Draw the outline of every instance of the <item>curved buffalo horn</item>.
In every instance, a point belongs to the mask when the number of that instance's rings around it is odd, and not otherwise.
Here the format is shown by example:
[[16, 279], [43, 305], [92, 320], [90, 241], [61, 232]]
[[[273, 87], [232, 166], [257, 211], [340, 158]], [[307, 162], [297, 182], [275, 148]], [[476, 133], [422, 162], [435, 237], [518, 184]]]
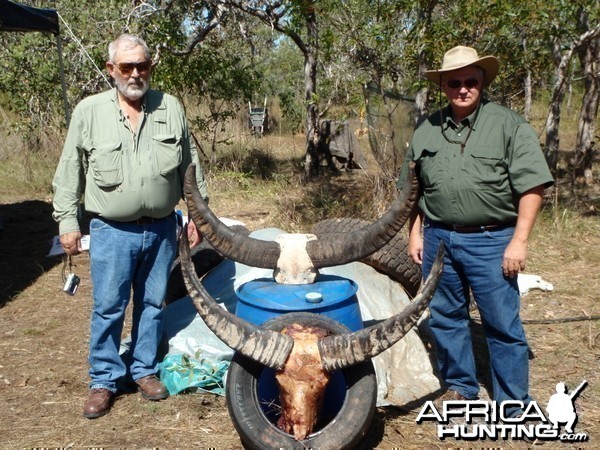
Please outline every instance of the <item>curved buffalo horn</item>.
[[319, 239], [307, 242], [306, 247], [307, 252], [313, 264], [316, 269], [349, 263], [363, 259], [380, 249], [388, 242], [401, 230], [416, 204], [419, 194], [419, 184], [418, 179], [415, 175], [415, 163], [411, 161], [405, 184], [388, 210], [380, 219], [364, 228], [349, 233], [340, 234], [338, 238], [333, 234], [329, 234], [327, 239]]
[[186, 226], [183, 231], [179, 246], [182, 274], [191, 299], [199, 314], [206, 324], [225, 344], [249, 358], [275, 370], [281, 369], [286, 361], [295, 343], [291, 337], [263, 328], [258, 327], [230, 313], [219, 305], [206, 290], [196, 274], [191, 258]]
[[[381, 248], [399, 232], [409, 216], [418, 198], [419, 186], [412, 161], [409, 165], [409, 171], [405, 185], [387, 212], [377, 221], [362, 229], [338, 235], [330, 234], [327, 239], [307, 241], [306, 249], [315, 269], [343, 264], [362, 259]], [[200, 194], [196, 183], [195, 165], [191, 164], [185, 174], [184, 191], [190, 216], [198, 228], [216, 250], [228, 258], [246, 265], [254, 267], [276, 269], [280, 251], [279, 243], [259, 240], [234, 231], [221, 222], [212, 212]]]
[[416, 323], [429, 304], [439, 282], [443, 268], [444, 251], [443, 244], [440, 244], [437, 255], [429, 276], [412, 303], [400, 313], [376, 325], [351, 333], [329, 336], [319, 340], [318, 345], [322, 360], [323, 366], [329, 372], [355, 365], [372, 358], [390, 347], [401, 339]]
[[184, 183], [184, 192], [190, 217], [196, 225], [198, 229], [213, 247], [224, 256], [237, 262], [253, 267], [272, 269], [276, 269], [280, 251], [280, 245], [273, 241], [265, 241], [253, 238], [245, 234], [236, 232], [224, 224], [216, 217], [200, 194], [196, 181], [196, 173], [195, 164], [190, 164], [186, 172]]

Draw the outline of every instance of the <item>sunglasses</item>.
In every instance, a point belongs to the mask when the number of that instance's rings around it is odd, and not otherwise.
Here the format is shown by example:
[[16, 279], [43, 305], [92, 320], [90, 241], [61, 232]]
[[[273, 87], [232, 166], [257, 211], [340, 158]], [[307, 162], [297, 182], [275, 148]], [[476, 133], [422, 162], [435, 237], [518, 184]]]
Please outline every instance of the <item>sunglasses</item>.
[[455, 89], [459, 88], [464, 85], [467, 89], [471, 89], [476, 87], [479, 85], [480, 81], [477, 79], [473, 78], [469, 78], [469, 79], [462, 81], [461, 80], [453, 79], [446, 81], [446, 85], [451, 89]]
[[118, 68], [120, 72], [124, 75], [129, 75], [136, 69], [140, 73], [147, 72], [151, 67], [152, 61], [148, 60], [143, 62], [137, 63], [113, 63], [114, 66]]

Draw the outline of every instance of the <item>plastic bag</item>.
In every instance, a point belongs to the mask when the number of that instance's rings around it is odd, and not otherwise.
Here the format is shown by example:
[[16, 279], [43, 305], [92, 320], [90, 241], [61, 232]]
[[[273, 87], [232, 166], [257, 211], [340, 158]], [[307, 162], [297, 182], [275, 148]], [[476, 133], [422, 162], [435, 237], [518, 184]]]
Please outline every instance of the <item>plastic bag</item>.
[[202, 358], [197, 353], [194, 358], [184, 354], [168, 354], [159, 365], [159, 371], [160, 379], [167, 388], [171, 396], [189, 389], [198, 389], [218, 395], [225, 396], [225, 376], [231, 362], [222, 360], [218, 361]]

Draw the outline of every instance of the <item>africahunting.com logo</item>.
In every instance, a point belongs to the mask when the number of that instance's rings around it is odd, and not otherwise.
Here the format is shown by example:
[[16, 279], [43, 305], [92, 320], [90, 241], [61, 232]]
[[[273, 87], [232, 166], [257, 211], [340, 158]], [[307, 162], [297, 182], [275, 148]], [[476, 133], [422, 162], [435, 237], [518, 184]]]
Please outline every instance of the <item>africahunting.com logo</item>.
[[[505, 440], [509, 439], [520, 440], [558, 440], [568, 442], [584, 442], [589, 440], [588, 434], [584, 432], [575, 433], [574, 428], [578, 418], [575, 407], [575, 399], [588, 383], [585, 379], [576, 389], [569, 393], [565, 384], [561, 382], [556, 385], [556, 393], [551, 396], [546, 407], [546, 415], [535, 400], [526, 405], [519, 401], [490, 402], [481, 400], [454, 400], [444, 401], [440, 407], [436, 407], [433, 401], [427, 401], [416, 418], [416, 423], [437, 422], [437, 434], [440, 439], [452, 438], [459, 440]], [[514, 410], [515, 406], [524, 412], [517, 417], [508, 417], [507, 411]]]

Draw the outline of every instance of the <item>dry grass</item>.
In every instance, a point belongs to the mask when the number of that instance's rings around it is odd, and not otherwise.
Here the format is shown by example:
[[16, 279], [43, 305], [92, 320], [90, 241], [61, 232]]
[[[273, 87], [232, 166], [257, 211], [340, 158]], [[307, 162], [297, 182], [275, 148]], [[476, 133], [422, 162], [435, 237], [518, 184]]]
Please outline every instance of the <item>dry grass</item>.
[[[18, 170], [25, 163], [17, 157], [3, 158], [0, 164], [0, 212], [5, 228], [0, 234], [3, 256], [0, 262], [0, 431], [3, 448], [59, 447], [72, 448], [195, 448], [242, 449], [222, 398], [207, 394], [178, 395], [160, 403], [145, 402], [137, 395], [122, 395], [109, 415], [91, 422], [80, 415], [87, 388], [87, 347], [91, 293], [88, 255], [76, 257], [76, 270], [83, 278], [81, 289], [74, 298], [63, 295], [60, 260], [46, 258], [48, 241], [57, 230], [50, 217], [48, 170], [56, 164], [39, 155], [29, 156], [30, 174]], [[360, 171], [322, 178], [308, 187], [300, 182], [304, 137], [273, 135], [259, 140], [239, 133], [241, 137], [208, 173], [212, 208], [218, 215], [239, 219], [252, 229], [275, 226], [290, 231], [307, 231], [312, 223], [327, 217], [358, 217], [369, 219], [380, 214], [387, 204], [389, 188], [378, 180], [376, 172]], [[598, 316], [600, 249], [600, 224], [597, 215], [583, 214], [560, 206], [549, 199], [532, 239], [528, 273], [536, 273], [556, 286], [553, 292], [533, 291], [522, 300], [523, 319]], [[577, 400], [578, 430], [587, 432], [592, 440], [582, 444], [545, 443], [544, 448], [595, 448], [600, 432], [600, 328], [598, 320], [525, 325], [535, 358], [531, 362], [531, 392], [544, 407], [557, 382], [564, 381], [571, 389], [585, 379], [590, 383]], [[458, 448], [472, 445], [468, 442], [440, 441], [431, 426], [414, 424], [419, 408], [407, 410], [389, 407], [379, 408], [365, 448], [389, 449], [404, 448]], [[473, 443], [475, 447], [526, 448], [526, 444], [510, 441]]]

